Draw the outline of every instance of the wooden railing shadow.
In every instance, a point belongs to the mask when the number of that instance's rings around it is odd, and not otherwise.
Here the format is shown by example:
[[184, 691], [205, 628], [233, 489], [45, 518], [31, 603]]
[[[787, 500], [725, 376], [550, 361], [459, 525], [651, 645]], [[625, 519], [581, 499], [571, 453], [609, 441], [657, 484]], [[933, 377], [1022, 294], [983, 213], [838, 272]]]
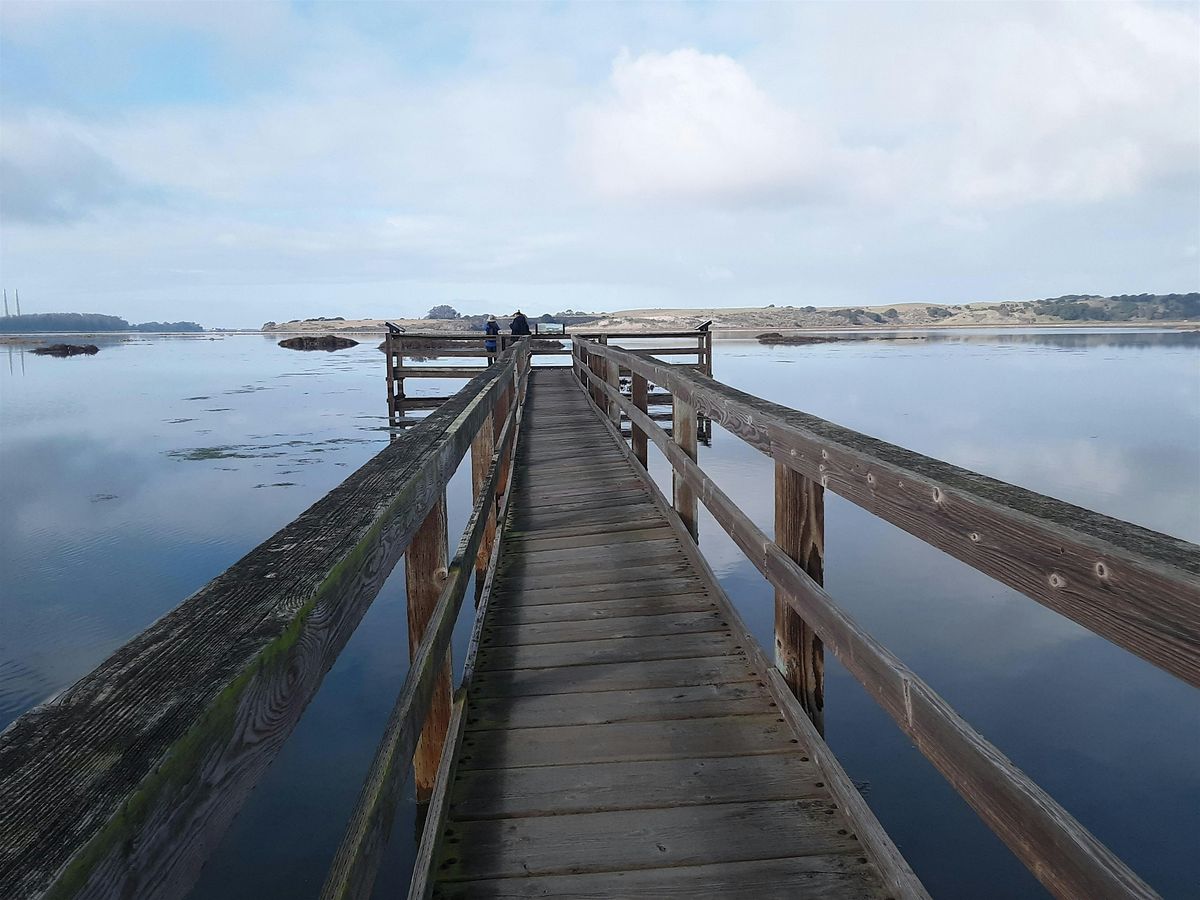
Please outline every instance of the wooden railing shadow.
[[[819, 732], [823, 715], [823, 653], [827, 646], [935, 767], [1046, 888], [1059, 897], [1156, 897], [1155, 892], [903, 663], [849, 617], [823, 588], [823, 492], [827, 489], [1032, 598], [1194, 686], [1200, 686], [1200, 550], [1194, 545], [965, 470], [736, 390], [701, 373], [663, 364], [652, 357], [576, 337], [573, 341], [573, 368], [598, 413], [618, 435], [622, 416], [630, 420], [631, 454], [645, 469], [648, 441], [654, 443], [671, 465], [675, 509], [694, 538], [699, 500], [776, 591], [775, 646], [778, 669], [769, 677], [786, 682]], [[695, 423], [699, 412], [775, 461], [775, 540], [771, 540], [698, 465]], [[670, 436], [645, 412], [650, 385], [669, 391], [674, 400], [673, 432]], [[626, 399], [617, 388], [621, 370], [632, 372], [632, 396]]]

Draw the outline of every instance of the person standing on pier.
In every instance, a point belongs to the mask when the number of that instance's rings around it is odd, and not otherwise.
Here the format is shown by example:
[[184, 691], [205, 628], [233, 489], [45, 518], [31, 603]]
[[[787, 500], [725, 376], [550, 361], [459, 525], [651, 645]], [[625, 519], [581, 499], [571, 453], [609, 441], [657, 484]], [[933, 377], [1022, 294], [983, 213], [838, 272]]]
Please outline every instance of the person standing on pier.
[[529, 324], [525, 315], [518, 309], [514, 314], [510, 326], [510, 330], [513, 335], [520, 336], [527, 336], [531, 334]]
[[490, 365], [494, 363], [496, 359], [497, 342], [495, 338], [499, 333], [500, 329], [497, 321], [494, 315], [489, 314], [484, 327], [485, 333], [490, 337], [485, 342], [485, 349], [487, 353], [488, 363]]

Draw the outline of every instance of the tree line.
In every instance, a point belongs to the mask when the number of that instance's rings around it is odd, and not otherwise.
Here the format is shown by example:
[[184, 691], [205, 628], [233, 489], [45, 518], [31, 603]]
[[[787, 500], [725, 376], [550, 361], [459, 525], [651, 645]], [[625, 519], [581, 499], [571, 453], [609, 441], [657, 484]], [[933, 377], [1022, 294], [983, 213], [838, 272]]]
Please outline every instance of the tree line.
[[204, 332], [203, 327], [193, 322], [150, 322], [135, 324], [116, 316], [94, 313], [43, 313], [0, 317], [0, 333], [86, 332]]

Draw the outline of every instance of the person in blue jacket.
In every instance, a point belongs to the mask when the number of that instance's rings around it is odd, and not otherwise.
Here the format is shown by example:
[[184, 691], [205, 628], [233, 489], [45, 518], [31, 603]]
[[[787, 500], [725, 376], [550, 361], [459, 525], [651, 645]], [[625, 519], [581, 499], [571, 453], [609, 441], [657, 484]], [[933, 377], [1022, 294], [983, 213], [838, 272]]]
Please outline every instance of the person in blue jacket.
[[487, 353], [489, 365], [495, 362], [497, 346], [495, 338], [500, 332], [499, 326], [494, 315], [489, 315], [484, 327], [485, 332], [489, 337], [485, 342], [485, 349]]

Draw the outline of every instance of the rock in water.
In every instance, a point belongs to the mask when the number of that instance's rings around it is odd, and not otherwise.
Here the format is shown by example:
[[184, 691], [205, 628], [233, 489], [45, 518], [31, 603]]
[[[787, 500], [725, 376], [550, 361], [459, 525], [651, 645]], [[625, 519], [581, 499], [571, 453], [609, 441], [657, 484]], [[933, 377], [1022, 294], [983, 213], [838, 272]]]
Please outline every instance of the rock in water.
[[93, 355], [99, 352], [99, 347], [95, 345], [82, 345], [56, 344], [50, 346], [34, 348], [32, 352], [38, 355], [47, 355], [59, 357], [66, 357], [78, 355]]
[[758, 343], [770, 345], [774, 344], [801, 345], [836, 342], [842, 339], [836, 336], [804, 335], [797, 334], [789, 335], [784, 335], [778, 332], [770, 332], [757, 335]]
[[317, 350], [332, 351], [357, 346], [359, 342], [349, 339], [334, 335], [326, 335], [321, 337], [305, 336], [298, 336], [280, 341], [278, 345], [288, 349], [310, 351]]

